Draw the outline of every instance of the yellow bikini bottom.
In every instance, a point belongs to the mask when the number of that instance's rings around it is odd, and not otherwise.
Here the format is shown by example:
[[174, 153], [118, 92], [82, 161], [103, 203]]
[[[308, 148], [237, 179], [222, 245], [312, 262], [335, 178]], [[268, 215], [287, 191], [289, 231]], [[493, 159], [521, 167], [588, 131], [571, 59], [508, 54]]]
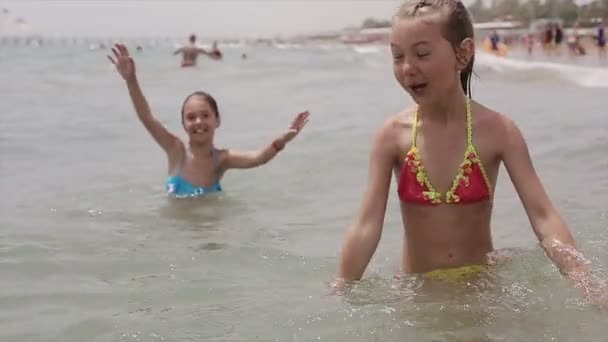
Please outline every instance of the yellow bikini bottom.
[[473, 280], [477, 278], [481, 275], [488, 273], [489, 267], [488, 265], [466, 265], [458, 267], [445, 269], [440, 269], [432, 271], [422, 274], [422, 278], [428, 278], [434, 280], [438, 280], [455, 284], [462, 284]]

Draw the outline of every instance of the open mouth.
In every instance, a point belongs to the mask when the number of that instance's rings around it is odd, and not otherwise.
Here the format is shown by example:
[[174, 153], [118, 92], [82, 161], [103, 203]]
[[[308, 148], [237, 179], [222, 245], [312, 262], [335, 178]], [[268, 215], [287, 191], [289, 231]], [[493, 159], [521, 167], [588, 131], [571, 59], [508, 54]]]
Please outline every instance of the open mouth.
[[415, 83], [410, 86], [410, 88], [412, 91], [414, 93], [418, 95], [422, 94], [427, 87], [428, 85], [428, 83]]

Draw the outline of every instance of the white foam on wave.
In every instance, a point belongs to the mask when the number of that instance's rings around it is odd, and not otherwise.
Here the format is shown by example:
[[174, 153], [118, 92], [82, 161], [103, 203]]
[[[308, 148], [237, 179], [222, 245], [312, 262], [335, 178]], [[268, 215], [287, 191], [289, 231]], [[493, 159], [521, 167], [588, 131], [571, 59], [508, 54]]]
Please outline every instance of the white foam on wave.
[[353, 45], [352, 47], [355, 52], [359, 54], [379, 54], [383, 51], [383, 47], [370, 45]]
[[501, 73], [514, 72], [525, 72], [544, 71], [576, 84], [584, 87], [597, 88], [608, 87], [608, 68], [564, 64], [542, 61], [528, 61], [509, 58], [498, 57], [488, 53], [477, 51], [475, 58], [476, 65]]

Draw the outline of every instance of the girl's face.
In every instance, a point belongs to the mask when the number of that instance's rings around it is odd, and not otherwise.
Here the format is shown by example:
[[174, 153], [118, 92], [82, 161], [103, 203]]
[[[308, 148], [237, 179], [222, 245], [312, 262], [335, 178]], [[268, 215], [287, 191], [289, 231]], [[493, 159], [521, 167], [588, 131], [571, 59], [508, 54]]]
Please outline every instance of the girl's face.
[[393, 68], [395, 77], [399, 83], [412, 97], [417, 104], [436, 103], [460, 88], [459, 72], [466, 67], [468, 60], [458, 59], [452, 43], [445, 38], [441, 32], [442, 27], [440, 13], [438, 12], [418, 17], [406, 18], [396, 18], [393, 24], [391, 38], [391, 47], [393, 59]]
[[220, 124], [219, 118], [207, 101], [202, 96], [193, 96], [184, 104], [183, 121], [183, 126], [191, 141], [198, 142], [208, 142], [209, 140], [213, 140], [215, 130]]

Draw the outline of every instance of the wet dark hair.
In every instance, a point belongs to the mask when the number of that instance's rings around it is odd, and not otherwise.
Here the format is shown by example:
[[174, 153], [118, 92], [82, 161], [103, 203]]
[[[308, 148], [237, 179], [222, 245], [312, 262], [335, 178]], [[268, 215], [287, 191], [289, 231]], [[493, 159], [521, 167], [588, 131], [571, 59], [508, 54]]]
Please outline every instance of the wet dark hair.
[[220, 116], [218, 106], [216, 100], [209, 94], [205, 92], [201, 91], [196, 91], [187, 96], [183, 102], [181, 111], [182, 121], [182, 125], [184, 122], [184, 113], [185, 105], [188, 101], [191, 98], [196, 96], [199, 97], [203, 98], [210, 106], [214, 112], [215, 115], [219, 120]]
[[196, 41], [196, 36], [195, 34], [191, 34], [189, 37], [189, 41], [193, 43]]
[[[438, 12], [443, 14], [441, 20], [442, 28], [441, 32], [443, 37], [451, 43], [458, 57], [458, 53], [457, 49], [463, 40], [467, 38], [474, 39], [474, 31], [472, 22], [469, 14], [466, 8], [462, 2], [458, 0], [415, 0], [403, 4], [398, 10], [395, 17], [400, 18], [405, 18], [418, 17]], [[474, 58], [474, 53], [464, 70], [463, 69], [460, 75], [461, 86], [466, 94], [471, 98], [471, 80], [473, 72]]]

